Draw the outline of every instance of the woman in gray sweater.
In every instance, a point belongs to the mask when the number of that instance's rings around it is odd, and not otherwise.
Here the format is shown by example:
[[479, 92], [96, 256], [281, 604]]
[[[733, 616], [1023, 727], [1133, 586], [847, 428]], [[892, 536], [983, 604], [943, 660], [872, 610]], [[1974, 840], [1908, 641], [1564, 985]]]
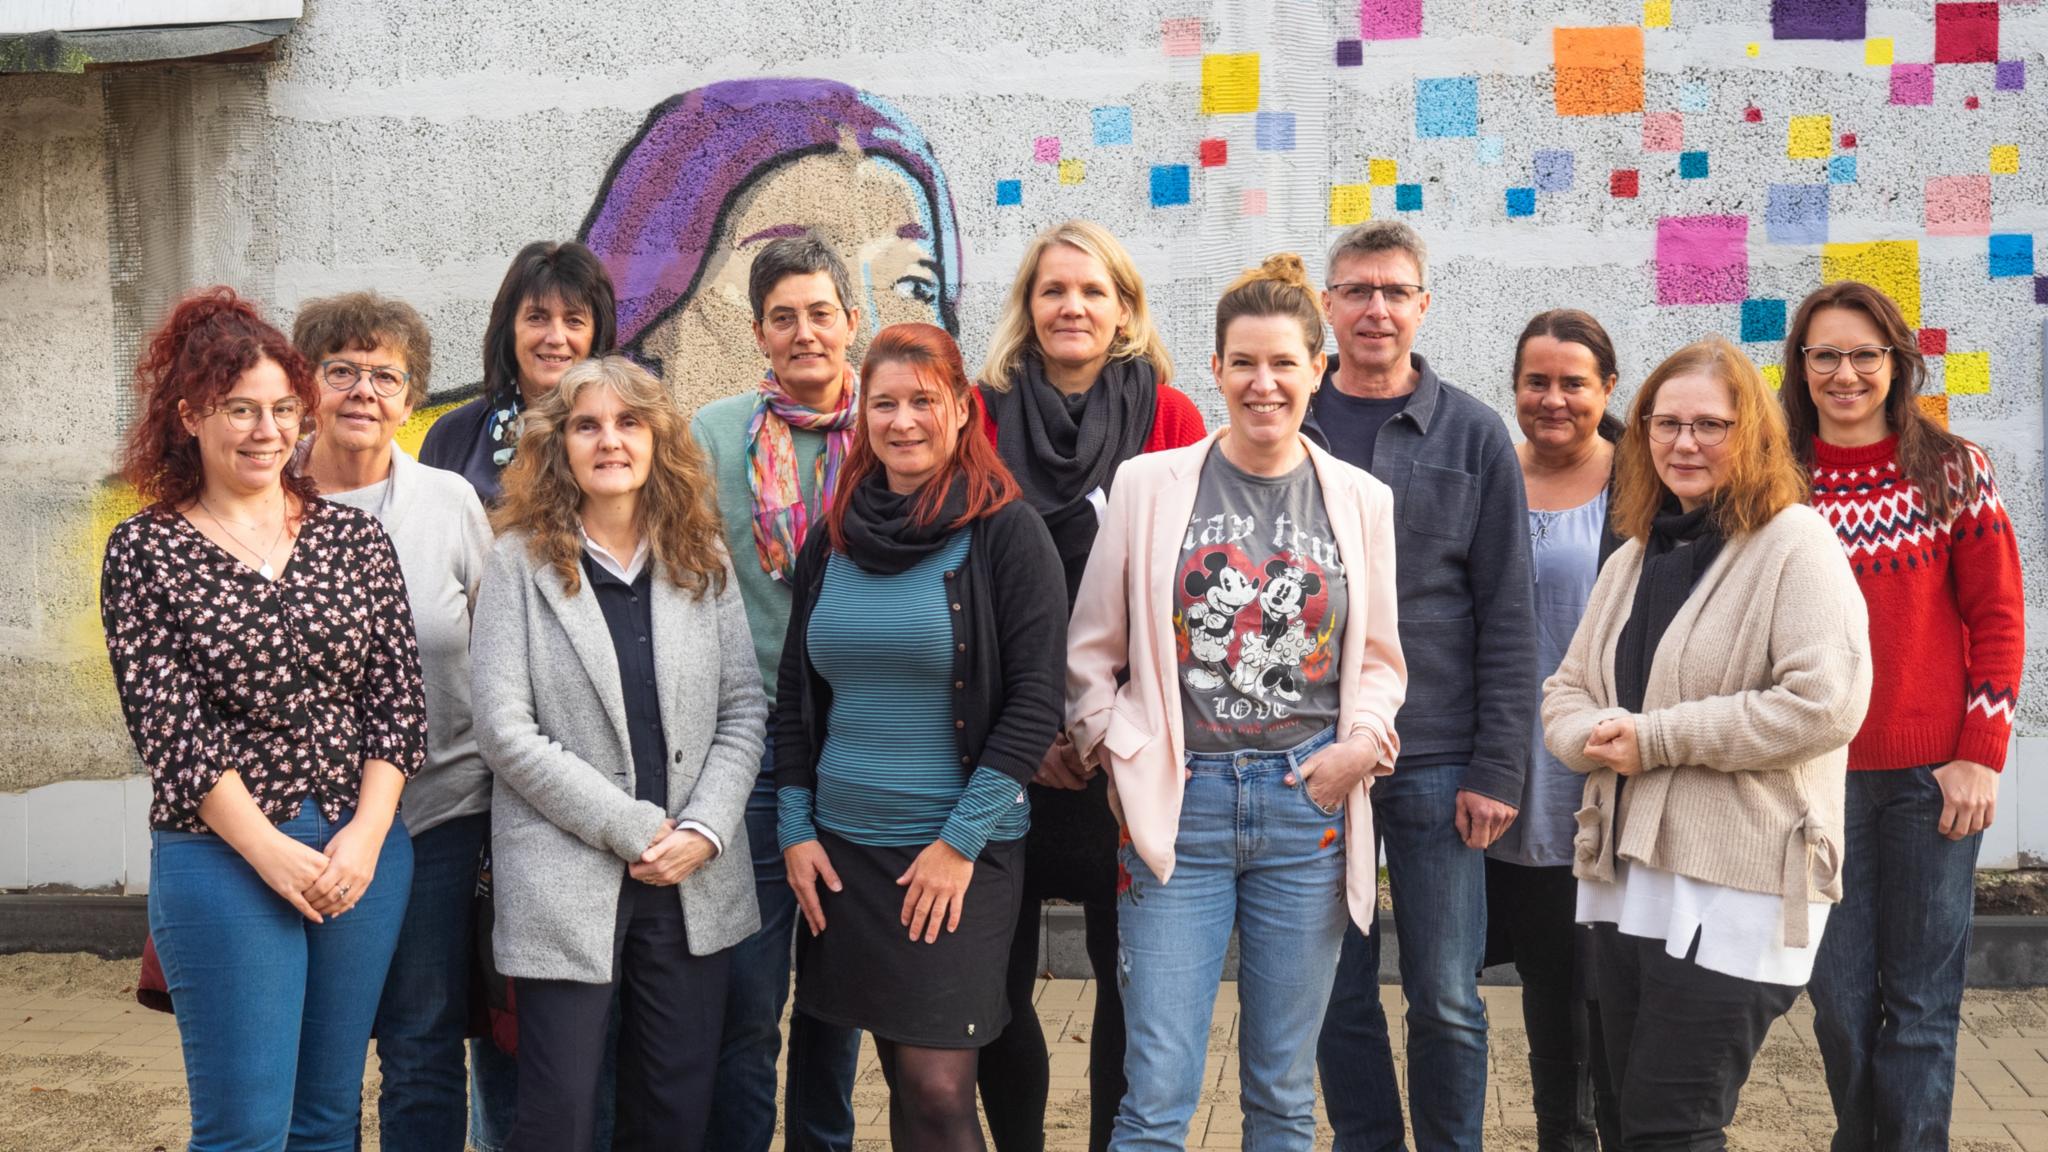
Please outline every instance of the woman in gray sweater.
[[478, 742], [493, 772], [494, 952], [498, 968], [516, 981], [519, 1101], [510, 1147], [515, 1152], [590, 1150], [608, 1016], [615, 990], [621, 995], [615, 1149], [703, 1147], [732, 947], [758, 929], [758, 910], [742, 813], [762, 756], [766, 708], [744, 608], [724, 550], [705, 462], [661, 382], [622, 357], [579, 363], [531, 407], [494, 521], [501, 533], [480, 596], [472, 645]]

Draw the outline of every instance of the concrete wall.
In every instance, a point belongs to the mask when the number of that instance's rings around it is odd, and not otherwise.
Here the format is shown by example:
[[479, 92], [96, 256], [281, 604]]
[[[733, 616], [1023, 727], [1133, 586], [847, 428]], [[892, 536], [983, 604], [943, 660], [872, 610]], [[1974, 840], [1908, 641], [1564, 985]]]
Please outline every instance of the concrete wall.
[[[744, 327], [745, 236], [795, 222], [821, 227], [862, 268], [870, 320], [949, 317], [976, 362], [1023, 245], [1040, 226], [1076, 214], [1105, 222], [1135, 251], [1187, 390], [1213, 415], [1220, 407], [1206, 369], [1213, 301], [1228, 277], [1276, 248], [1318, 253], [1340, 225], [1368, 215], [1409, 219], [1433, 244], [1435, 300], [1419, 344], [1444, 374], [1506, 410], [1511, 339], [1531, 313], [1564, 304], [1594, 311], [1619, 339], [1625, 394], [1673, 347], [1712, 330], [1738, 338], [1759, 362], [1775, 360], [1780, 311], [1830, 277], [1869, 277], [1909, 302], [1935, 355], [1933, 384], [1952, 426], [1988, 448], [2019, 530], [2036, 608], [2045, 601], [2039, 299], [2034, 229], [2048, 226], [2048, 128], [2039, 112], [2048, 74], [2048, 6], [1587, 0], [1541, 9], [1490, 0], [1145, 0], [1111, 7], [1073, 0], [999, 0], [963, 7], [885, 0], [579, 4], [470, 0], [428, 6], [315, 0], [261, 80], [261, 141], [189, 180], [228, 198], [232, 261], [192, 261], [190, 274], [225, 268], [271, 302], [279, 322], [306, 296], [368, 286], [410, 298], [436, 327], [438, 400], [453, 400], [478, 378], [483, 320], [508, 256], [528, 239], [585, 236], [601, 247], [633, 303], [626, 333], [692, 403], [749, 386], [761, 367]], [[0, 516], [35, 546], [0, 559], [0, 698], [0, 790], [129, 771], [90, 604], [97, 548], [120, 493], [100, 486], [112, 443], [119, 354], [108, 339], [110, 281], [150, 271], [108, 266], [109, 171], [133, 170], [127, 143], [103, 146], [102, 80], [0, 78], [0, 377], [12, 402], [0, 410]], [[2037, 641], [2019, 715], [2021, 738], [1987, 863], [2048, 851], [2048, 708]], [[770, 109], [708, 115], [684, 94], [762, 77], [780, 80]], [[646, 146], [667, 159], [671, 196], [626, 196]], [[748, 151], [773, 141], [809, 151], [794, 161]]]

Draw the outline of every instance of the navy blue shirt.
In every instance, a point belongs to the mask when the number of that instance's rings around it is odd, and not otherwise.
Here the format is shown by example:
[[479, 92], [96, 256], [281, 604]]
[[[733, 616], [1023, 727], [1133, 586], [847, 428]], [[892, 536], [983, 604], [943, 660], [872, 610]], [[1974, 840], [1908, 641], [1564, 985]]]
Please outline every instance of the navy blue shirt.
[[1412, 393], [1386, 398], [1353, 396], [1339, 390], [1332, 379], [1314, 413], [1330, 444], [1344, 446], [1336, 453], [1343, 459], [1367, 471], [1371, 470], [1378, 436], [1382, 427], [1407, 406]]
[[629, 586], [585, 553], [581, 557], [582, 570], [604, 616], [611, 638], [619, 668], [634, 769], [636, 798], [668, 810], [667, 748], [660, 710], [653, 653], [650, 589], [654, 564], [647, 564]]

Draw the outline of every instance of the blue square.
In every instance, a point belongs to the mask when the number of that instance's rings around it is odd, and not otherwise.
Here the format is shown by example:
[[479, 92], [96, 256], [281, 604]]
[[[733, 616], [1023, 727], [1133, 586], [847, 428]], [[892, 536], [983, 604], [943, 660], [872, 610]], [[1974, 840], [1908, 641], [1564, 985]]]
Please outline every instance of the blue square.
[[1478, 135], [1477, 78], [1469, 77], [1419, 78], [1415, 81], [1415, 133], [1418, 138], [1470, 137]]
[[1679, 175], [1686, 179], [1699, 179], [1708, 177], [1708, 153], [1704, 151], [1687, 151], [1680, 154]]
[[1853, 153], [1843, 153], [1830, 157], [1827, 168], [1827, 176], [1829, 184], [1853, 184], [1857, 182], [1857, 156]]
[[1680, 110], [1687, 112], [1705, 112], [1711, 107], [1712, 89], [1704, 82], [1692, 81], [1685, 83], [1681, 86], [1678, 103]]
[[1769, 242], [1776, 244], [1824, 244], [1828, 241], [1829, 215], [1829, 184], [1771, 184], [1768, 189], [1765, 217]]
[[1268, 112], [1262, 111], [1255, 114], [1255, 149], [1262, 151], [1292, 151], [1295, 146], [1295, 114], [1290, 112]]
[[1741, 339], [1744, 343], [1781, 341], [1785, 338], [1787, 321], [1787, 302], [1782, 299], [1746, 299], [1741, 304]]
[[1127, 145], [1132, 143], [1133, 137], [1131, 109], [1125, 105], [1092, 108], [1093, 143], [1097, 146]]
[[1421, 184], [1411, 183], [1396, 184], [1396, 210], [1401, 211], [1420, 211], [1423, 206], [1423, 192]]
[[1993, 234], [1989, 236], [1989, 275], [1994, 278], [2032, 276], [2035, 270], [2032, 234]]
[[1536, 189], [1532, 187], [1512, 187], [1505, 190], [1506, 215], [1511, 218], [1532, 216], [1535, 210], [1536, 198]]
[[996, 182], [996, 205], [1001, 206], [1014, 206], [1022, 204], [1022, 182], [1018, 179], [1003, 179]]
[[1574, 154], [1567, 150], [1538, 150], [1533, 156], [1534, 185], [1541, 192], [1558, 192], [1568, 190], [1572, 185], [1574, 177]]
[[1504, 154], [1504, 137], [1488, 135], [1478, 138], [1475, 160], [1483, 166], [1493, 166], [1499, 164]]
[[1191, 198], [1190, 166], [1184, 165], [1155, 165], [1150, 170], [1150, 199], [1152, 207], [1164, 207], [1190, 204]]

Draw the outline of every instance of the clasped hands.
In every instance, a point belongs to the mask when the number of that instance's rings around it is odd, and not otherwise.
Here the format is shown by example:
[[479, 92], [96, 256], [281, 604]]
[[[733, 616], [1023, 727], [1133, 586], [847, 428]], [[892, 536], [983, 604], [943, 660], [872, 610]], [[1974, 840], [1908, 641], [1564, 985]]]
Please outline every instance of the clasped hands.
[[677, 827], [673, 820], [664, 819], [652, 842], [638, 860], [629, 865], [628, 873], [633, 879], [655, 886], [671, 886], [679, 883], [715, 856], [716, 848], [709, 838], [695, 829]]

